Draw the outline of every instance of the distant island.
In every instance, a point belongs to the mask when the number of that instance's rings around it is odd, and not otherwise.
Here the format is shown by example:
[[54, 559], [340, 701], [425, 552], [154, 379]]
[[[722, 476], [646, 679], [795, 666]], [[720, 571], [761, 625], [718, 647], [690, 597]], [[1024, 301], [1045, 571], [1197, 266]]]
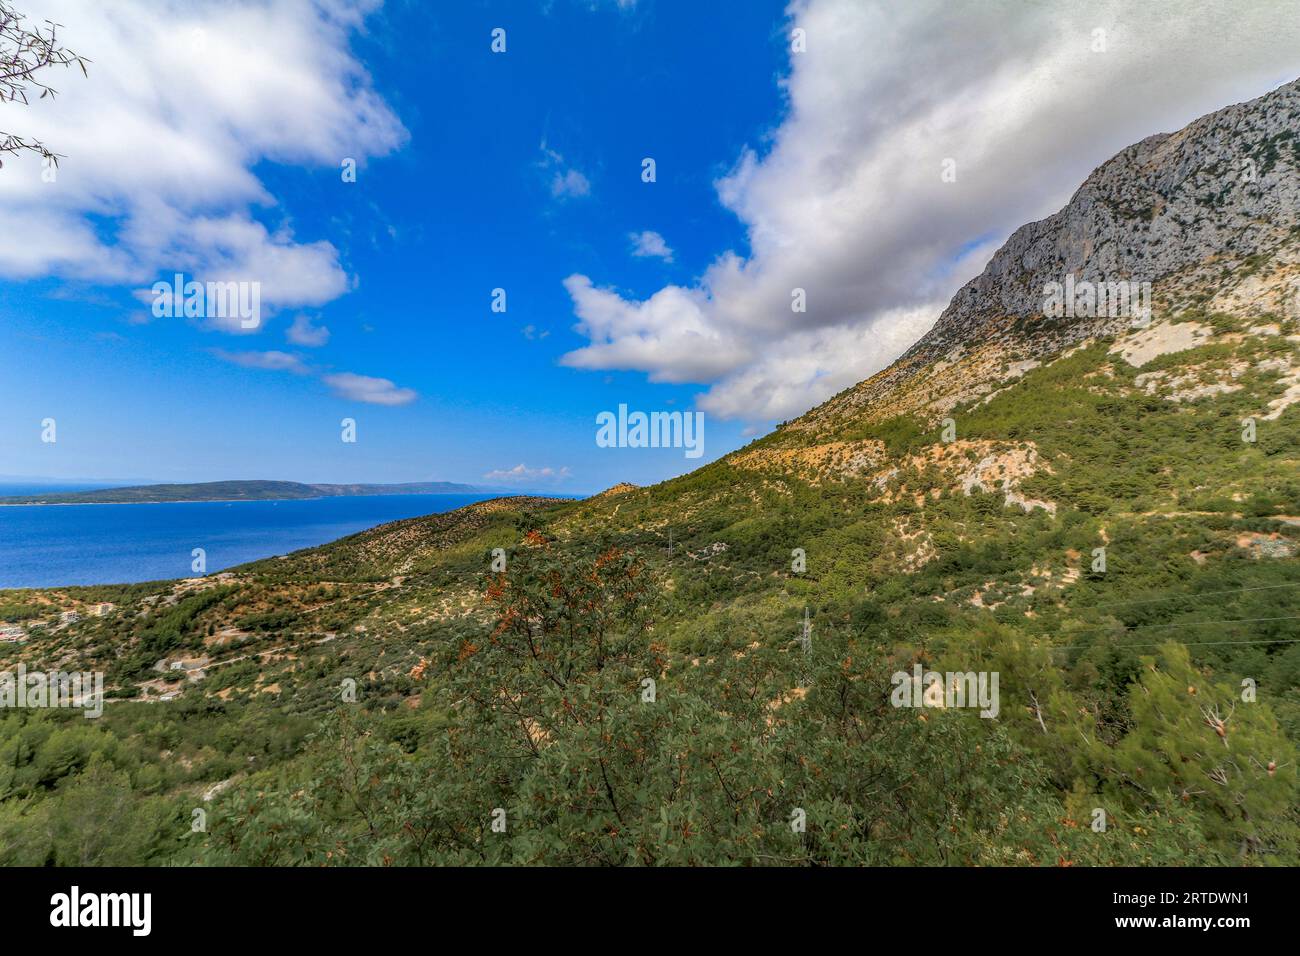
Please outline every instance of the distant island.
[[28, 495], [0, 497], [0, 505], [54, 505], [279, 500], [293, 500], [349, 496], [496, 493], [499, 489], [448, 482], [428, 482], [385, 484], [310, 484], [288, 481], [237, 480], [180, 484], [154, 484], [72, 492], [56, 492]]

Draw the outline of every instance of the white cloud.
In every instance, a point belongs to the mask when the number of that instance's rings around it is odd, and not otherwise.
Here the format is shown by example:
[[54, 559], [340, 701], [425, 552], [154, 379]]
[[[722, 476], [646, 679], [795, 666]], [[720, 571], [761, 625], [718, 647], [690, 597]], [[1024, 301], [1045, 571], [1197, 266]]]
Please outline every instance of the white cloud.
[[[990, 254], [1015, 228], [1060, 208], [1091, 170], [1122, 148], [1155, 132], [1177, 129], [1201, 114], [1258, 95], [1300, 74], [1300, 20], [1295, 0], [1278, 7], [1211, 0], [1185, 5], [1173, 19], [1163, 5], [1131, 0], [1086, 5], [1060, 0], [1014, 6], [918, 0], [905, 4], [865, 3], [860, 0], [794, 0], [788, 22], [807, 31], [807, 52], [789, 55], [788, 110], [761, 153], [747, 148], [716, 186], [720, 202], [746, 225], [749, 248], [744, 255], [722, 249], [695, 286], [668, 285], [643, 300], [629, 298], [581, 274], [564, 280], [588, 346], [566, 354], [564, 363], [579, 368], [640, 370], [656, 381], [709, 383], [699, 405], [715, 414], [754, 420], [791, 417], [888, 364], [931, 324], [955, 289], [979, 272]], [[792, 312], [791, 292], [805, 289], [807, 312]], [[942, 181], [942, 163], [956, 159], [957, 182]], [[1094, 29], [1106, 30], [1106, 52], [1093, 52]]]
[[576, 170], [570, 169], [561, 174], [556, 172], [551, 185], [551, 192], [553, 197], [578, 197], [590, 195], [590, 183], [584, 175]]
[[630, 233], [629, 237], [632, 243], [632, 255], [636, 257], [657, 257], [669, 262], [673, 262], [674, 252], [667, 244], [662, 235], [655, 231], [646, 230], [639, 233]]
[[330, 330], [324, 326], [313, 326], [309, 316], [301, 313], [296, 315], [291, 326], [286, 332], [286, 339], [292, 344], [307, 347], [317, 347], [324, 346], [330, 339]]
[[418, 396], [415, 390], [408, 388], [400, 388], [388, 379], [365, 376], [349, 372], [324, 375], [323, 380], [339, 397], [350, 400], [373, 404], [392, 406], [404, 405], [414, 401]]
[[347, 400], [387, 406], [399, 406], [408, 404], [419, 398], [415, 389], [399, 387], [389, 379], [360, 375], [352, 372], [324, 373], [320, 369], [311, 367], [296, 355], [277, 350], [232, 352], [221, 349], [211, 349], [212, 354], [223, 361], [250, 369], [317, 376], [339, 397]]
[[[62, 24], [62, 42], [91, 60], [88, 79], [72, 72], [47, 76], [59, 91], [58, 99], [6, 110], [5, 127], [42, 140], [63, 156], [54, 183], [43, 182], [37, 156], [8, 160], [0, 174], [0, 275], [16, 279], [55, 275], [137, 287], [178, 271], [203, 281], [259, 281], [263, 303], [270, 308], [323, 305], [352, 286], [331, 242], [298, 238], [253, 170], [262, 161], [337, 169], [345, 157], [363, 160], [395, 150], [407, 138], [405, 128], [372, 88], [368, 75], [349, 50], [349, 37], [375, 2], [352, 4], [337, 0], [258, 0], [241, 4], [183, 2], [179, 0], [24, 0], [23, 9], [34, 22], [48, 18]], [[270, 226], [253, 217], [260, 209]]]
[[868, 363], [860, 366], [854, 356], [898, 355], [925, 332], [942, 309], [937, 301], [927, 306], [886, 311], [874, 322], [799, 331], [784, 337], [778, 345], [724, 379], [725, 387], [714, 388], [698, 398], [699, 409], [722, 418], [769, 421], [785, 419], [810, 407], [809, 396], [829, 397], [853, 385], [877, 371]]
[[272, 350], [268, 351], [229, 352], [221, 349], [214, 349], [213, 354], [224, 361], [247, 368], [274, 371], [287, 371], [297, 374], [306, 374], [310, 371], [299, 357], [285, 352]]
[[579, 171], [569, 166], [561, 154], [542, 143], [543, 158], [539, 164], [542, 169], [552, 173], [550, 184], [551, 195], [555, 198], [572, 198], [589, 196], [591, 189], [590, 181]]
[[491, 481], [510, 482], [556, 481], [571, 478], [571, 470], [566, 466], [558, 468], [549, 467], [531, 468], [521, 463], [511, 468], [494, 470], [484, 473], [484, 478]]
[[577, 368], [598, 369], [630, 368], [648, 372], [652, 381], [677, 382], [709, 381], [733, 370], [753, 356], [745, 340], [710, 320], [708, 296], [700, 290], [669, 285], [644, 301], [634, 301], [621, 297], [616, 290], [596, 288], [588, 277], [574, 274], [564, 281], [580, 321], [576, 329], [592, 341], [591, 345], [563, 356], [563, 363]]

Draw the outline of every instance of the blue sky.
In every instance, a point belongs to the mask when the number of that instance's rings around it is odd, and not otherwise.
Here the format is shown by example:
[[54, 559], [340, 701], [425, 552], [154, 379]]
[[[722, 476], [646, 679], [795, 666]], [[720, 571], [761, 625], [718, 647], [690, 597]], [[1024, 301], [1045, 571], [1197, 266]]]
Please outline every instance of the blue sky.
[[[231, 335], [182, 318], [153, 319], [127, 286], [51, 277], [0, 285], [0, 354], [10, 356], [0, 383], [2, 474], [200, 480], [236, 477], [328, 481], [490, 480], [484, 476], [518, 466], [557, 473], [517, 479], [521, 485], [594, 491], [620, 480], [649, 482], [690, 469], [680, 450], [596, 448], [594, 416], [605, 408], [690, 409], [698, 386], [648, 383], [638, 372], [563, 368], [557, 359], [583, 344], [562, 279], [582, 271], [635, 294], [693, 276], [720, 247], [744, 248], [745, 232], [715, 198], [713, 184], [747, 143], [760, 141], [782, 108], [776, 79], [785, 62], [780, 3], [712, 3], [677, 17], [560, 1], [544, 13], [519, 5], [460, 5], [393, 4], [371, 16], [351, 47], [410, 136], [400, 149], [363, 161], [355, 183], [343, 183], [338, 166], [306, 167], [262, 160], [253, 170], [275, 201], [251, 212], [271, 230], [288, 221], [299, 242], [333, 243], [355, 288], [318, 308], [278, 310], [256, 334]], [[419, 396], [395, 408], [338, 398], [317, 376], [242, 367], [215, 355], [269, 350], [294, 354], [316, 367], [386, 378]], [[300, 312], [330, 331], [327, 345], [308, 349], [285, 342], [285, 332]], [[706, 460], [740, 445], [743, 422], [707, 422]], [[660, 231], [672, 246], [672, 261], [632, 255], [631, 232]], [[554, 194], [555, 178], [573, 169], [589, 183], [586, 195]], [[507, 53], [490, 52], [490, 30], [507, 28]], [[358, 442], [340, 442], [341, 418], [356, 418]], [[57, 443], [40, 443], [40, 421], [56, 418]], [[657, 183], [641, 182], [641, 159], [657, 161]], [[507, 312], [490, 311], [492, 289], [506, 289]]]
[[[27, 14], [64, 23], [63, 42], [92, 60], [89, 79], [60, 74], [57, 101], [2, 107], [0, 128], [42, 138], [65, 157], [51, 178], [34, 156], [5, 159], [0, 186], [0, 476], [172, 480], [263, 478], [332, 482], [445, 480], [571, 492], [665, 479], [716, 458], [884, 367], [932, 324], [947, 301], [1018, 225], [1056, 211], [1093, 168], [1130, 143], [1300, 76], [1295, 22], [1218, 0], [1189, 7], [1176, 31], [1153, 4], [1118, 2], [1091, 8], [1060, 0], [1022, 6], [857, 0], [565, 0], [429, 4], [402, 0], [167, 0], [164, 16], [154, 0], [25, 0]], [[193, 279], [259, 282], [263, 322], [251, 332], [214, 320], [152, 317], [149, 288], [180, 270]], [[703, 459], [687, 459], [681, 449], [598, 448], [595, 416], [623, 404], [640, 411], [702, 411], [706, 421]], [[356, 419], [357, 442], [340, 441], [341, 419]], [[493, 289], [506, 289], [507, 312], [491, 311]], [[41, 442], [44, 419], [57, 421], [57, 442]], [[491, 52], [493, 29], [506, 30], [506, 52]], [[643, 158], [656, 160], [656, 182], [642, 182]], [[358, 161], [355, 183], [340, 176], [344, 159]], [[805, 291], [807, 312], [791, 310], [793, 290]]]

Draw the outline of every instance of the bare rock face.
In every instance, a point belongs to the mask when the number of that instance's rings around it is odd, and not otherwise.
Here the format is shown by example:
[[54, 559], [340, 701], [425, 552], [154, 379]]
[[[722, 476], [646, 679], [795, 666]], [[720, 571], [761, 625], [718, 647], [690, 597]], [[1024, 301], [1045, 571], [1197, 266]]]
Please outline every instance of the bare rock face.
[[950, 404], [942, 395], [961, 395], [964, 401], [994, 386], [973, 380], [1006, 377], [1018, 363], [1042, 360], [1088, 338], [1125, 332], [1135, 323], [1131, 315], [1087, 314], [1053, 316], [1044, 308], [1051, 283], [1148, 283], [1155, 323], [1193, 306], [1242, 314], [1296, 314], [1300, 309], [1300, 79], [1261, 97], [1202, 117], [1176, 133], [1155, 135], [1127, 148], [1094, 171], [1059, 213], [1017, 229], [978, 276], [961, 288], [931, 330], [888, 369], [836, 397], [786, 428], [792, 431], [822, 431], [834, 420], [865, 413], [874, 418], [909, 412], [932, 418]]
[[956, 345], [980, 334], [991, 319], [1042, 316], [1045, 285], [1069, 276], [1092, 282], [1151, 281], [1156, 298], [1170, 306], [1185, 305], [1207, 284], [1218, 285], [1225, 270], [1236, 270], [1253, 258], [1277, 253], [1283, 245], [1294, 245], [1300, 217], [1300, 79], [1258, 99], [1206, 115], [1177, 133], [1154, 135], [1124, 150], [1093, 172], [1060, 213], [1018, 229], [977, 277], [961, 289], [917, 350]]
[[620, 482], [593, 496], [596, 498], [605, 498], [620, 495], [632, 491], [638, 490], [638, 486], [632, 483], [626, 482]]

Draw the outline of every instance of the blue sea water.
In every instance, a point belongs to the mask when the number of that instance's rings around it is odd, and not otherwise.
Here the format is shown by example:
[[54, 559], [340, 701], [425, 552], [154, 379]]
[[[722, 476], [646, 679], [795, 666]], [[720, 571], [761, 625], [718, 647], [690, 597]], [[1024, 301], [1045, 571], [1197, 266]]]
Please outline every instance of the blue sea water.
[[452, 510], [494, 495], [435, 494], [341, 497], [279, 501], [17, 506], [0, 507], [0, 588], [127, 583], [191, 576], [192, 549], [205, 549], [208, 573], [254, 560], [322, 544], [385, 522]]

